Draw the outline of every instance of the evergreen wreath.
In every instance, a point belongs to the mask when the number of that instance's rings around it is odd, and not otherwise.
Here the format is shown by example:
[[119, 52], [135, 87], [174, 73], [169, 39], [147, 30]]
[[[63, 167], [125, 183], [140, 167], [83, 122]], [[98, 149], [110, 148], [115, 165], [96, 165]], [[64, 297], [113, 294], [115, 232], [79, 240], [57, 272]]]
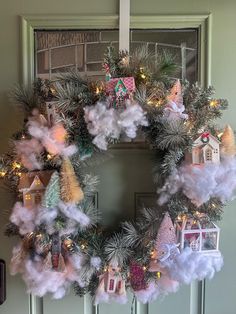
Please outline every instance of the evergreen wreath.
[[[213, 123], [228, 106], [226, 100], [213, 98], [214, 92], [212, 86], [204, 89], [198, 85], [173, 79], [177, 67], [172, 57], [165, 52], [158, 57], [147, 53], [146, 49], [140, 49], [129, 55], [124, 52], [117, 53], [111, 45], [107, 50], [104, 60], [105, 82], [91, 82], [82, 78], [78, 72], [70, 72], [60, 76], [55, 83], [38, 79], [32, 86], [14, 88], [13, 97], [23, 110], [25, 117], [23, 130], [14, 134], [9, 152], [1, 158], [0, 175], [4, 181], [17, 195], [18, 200], [14, 206], [6, 230], [6, 235], [19, 235], [19, 244], [14, 247], [11, 263], [11, 274], [21, 273], [28, 292], [41, 297], [50, 292], [55, 299], [62, 298], [72, 284], [78, 296], [90, 293], [94, 298], [94, 303], [114, 301], [124, 304], [127, 300], [126, 289], [131, 289], [138, 301], [145, 303], [177, 290], [180, 284], [211, 277], [222, 268], [222, 257], [218, 247], [219, 241], [219, 228], [214, 223], [221, 218], [223, 205], [232, 198], [236, 185], [236, 168], [234, 134], [229, 125], [223, 130]], [[94, 206], [92, 199], [99, 179], [87, 173], [86, 167], [95, 159], [102, 160], [106, 150], [123, 137], [134, 139], [140, 131], [145, 135], [147, 146], [156, 153], [154, 180], [157, 184], [157, 206], [153, 208], [143, 208], [135, 222], [127, 221], [122, 223], [119, 232], [109, 233], [99, 222], [102, 214]]]

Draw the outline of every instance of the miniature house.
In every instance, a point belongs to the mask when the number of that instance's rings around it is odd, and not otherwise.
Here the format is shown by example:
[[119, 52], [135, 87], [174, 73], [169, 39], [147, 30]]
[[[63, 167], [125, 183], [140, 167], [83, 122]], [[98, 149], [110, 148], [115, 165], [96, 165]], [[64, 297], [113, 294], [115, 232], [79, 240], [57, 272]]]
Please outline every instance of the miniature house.
[[23, 173], [20, 178], [18, 189], [21, 194], [22, 192], [23, 199], [23, 203], [25, 207], [30, 209], [40, 204], [46, 188], [50, 180], [51, 176], [53, 172], [51, 171], [39, 171], [37, 172]]
[[212, 222], [210, 222], [205, 216], [199, 220], [196, 220], [192, 218], [187, 218], [181, 219], [176, 221], [176, 227], [177, 239], [180, 244], [180, 251], [187, 247], [191, 248], [193, 251], [200, 252], [205, 254], [212, 253], [219, 253], [219, 236], [220, 230], [218, 226]]
[[114, 78], [106, 82], [106, 93], [117, 101], [119, 102], [120, 101], [131, 98], [135, 90], [135, 82], [133, 77], [124, 77], [122, 78]]
[[121, 294], [121, 292], [124, 288], [123, 286], [124, 282], [117, 267], [109, 266], [108, 272], [106, 274], [104, 279], [105, 281], [105, 288], [107, 293], [114, 293]]
[[203, 133], [195, 140], [193, 145], [192, 152], [192, 162], [193, 164], [214, 163], [219, 163], [220, 161], [220, 141], [209, 133]]

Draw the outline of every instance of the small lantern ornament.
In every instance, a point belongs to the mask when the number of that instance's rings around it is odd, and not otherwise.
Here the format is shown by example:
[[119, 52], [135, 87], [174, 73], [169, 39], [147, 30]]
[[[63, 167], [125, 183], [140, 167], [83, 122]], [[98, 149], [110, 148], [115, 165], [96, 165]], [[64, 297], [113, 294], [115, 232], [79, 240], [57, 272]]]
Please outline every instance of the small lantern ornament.
[[181, 218], [177, 219], [176, 224], [176, 228], [177, 238], [180, 243], [180, 249], [182, 250], [187, 247], [190, 247], [193, 251], [203, 253], [201, 254], [219, 253], [219, 242], [220, 228], [214, 223], [210, 221], [206, 215], [202, 215], [195, 219], [191, 217], [184, 216]]

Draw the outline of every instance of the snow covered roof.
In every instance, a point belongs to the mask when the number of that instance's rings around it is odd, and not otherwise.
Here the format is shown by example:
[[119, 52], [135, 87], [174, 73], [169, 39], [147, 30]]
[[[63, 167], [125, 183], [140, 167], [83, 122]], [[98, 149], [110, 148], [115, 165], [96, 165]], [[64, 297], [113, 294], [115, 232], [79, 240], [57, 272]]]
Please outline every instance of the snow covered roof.
[[38, 178], [44, 187], [46, 187], [48, 184], [52, 175], [53, 171], [48, 170], [46, 171], [37, 171], [25, 173], [22, 173], [22, 174], [19, 181], [18, 188], [20, 192], [21, 192], [26, 189], [30, 189], [36, 177]]
[[210, 133], [208, 134], [209, 140], [208, 142], [204, 143], [201, 139], [205, 132], [201, 134], [194, 140], [194, 144], [197, 145], [202, 145], [204, 146], [213, 142], [217, 143], [218, 144], [222, 143], [217, 139], [219, 138], [217, 138], [211, 134]]

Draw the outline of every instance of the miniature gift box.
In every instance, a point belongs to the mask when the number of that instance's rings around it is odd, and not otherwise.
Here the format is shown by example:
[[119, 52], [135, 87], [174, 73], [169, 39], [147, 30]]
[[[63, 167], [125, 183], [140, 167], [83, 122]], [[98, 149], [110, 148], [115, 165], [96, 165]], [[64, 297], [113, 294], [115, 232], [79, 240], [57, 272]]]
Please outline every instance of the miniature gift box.
[[219, 242], [220, 228], [214, 223], [210, 221], [206, 217], [196, 220], [192, 218], [185, 217], [181, 219], [177, 219], [176, 223], [176, 227], [177, 239], [180, 244], [180, 251], [189, 246], [193, 251], [200, 252], [204, 254], [213, 253], [219, 253]]

